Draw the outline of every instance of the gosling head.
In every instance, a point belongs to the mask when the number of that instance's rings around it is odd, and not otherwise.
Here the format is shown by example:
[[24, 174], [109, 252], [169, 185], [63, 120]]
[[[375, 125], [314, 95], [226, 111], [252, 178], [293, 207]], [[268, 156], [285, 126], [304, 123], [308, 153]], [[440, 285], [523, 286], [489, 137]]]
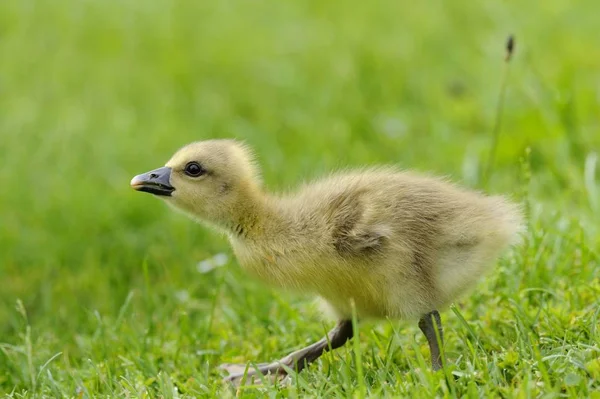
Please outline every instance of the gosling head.
[[135, 176], [131, 181], [131, 185], [135, 190], [150, 193], [166, 201], [169, 205], [190, 215], [195, 218], [220, 226], [236, 223], [240, 213], [251, 207], [256, 195], [260, 190], [260, 178], [254, 163], [252, 154], [246, 146], [233, 140], [209, 140], [190, 144], [177, 151], [163, 167]]

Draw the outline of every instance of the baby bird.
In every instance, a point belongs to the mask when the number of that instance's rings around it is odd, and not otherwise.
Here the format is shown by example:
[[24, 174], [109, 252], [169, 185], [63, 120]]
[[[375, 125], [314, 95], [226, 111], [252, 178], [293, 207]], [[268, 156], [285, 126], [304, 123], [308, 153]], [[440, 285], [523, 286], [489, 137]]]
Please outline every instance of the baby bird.
[[[338, 348], [353, 336], [352, 318], [353, 306], [359, 318], [416, 319], [429, 344], [433, 370], [441, 369], [443, 337], [441, 321], [438, 311], [467, 290], [492, 266], [499, 255], [518, 238], [523, 219], [518, 206], [500, 197], [490, 196], [460, 188], [444, 180], [383, 167], [333, 174], [321, 180], [304, 185], [294, 193], [277, 195], [263, 189], [258, 169], [251, 151], [245, 144], [232, 140], [208, 140], [190, 144], [179, 150], [163, 167], [134, 177], [130, 184], [136, 190], [151, 193], [197, 220], [225, 233], [242, 268], [254, 276], [272, 285], [319, 296], [338, 320], [337, 325], [321, 340], [272, 363], [263, 364], [247, 372], [249, 376], [261, 374], [279, 377], [286, 376], [286, 368], [300, 371], [326, 351]], [[225, 369], [232, 373], [225, 379], [239, 385], [244, 375], [244, 366], [226, 365]]]

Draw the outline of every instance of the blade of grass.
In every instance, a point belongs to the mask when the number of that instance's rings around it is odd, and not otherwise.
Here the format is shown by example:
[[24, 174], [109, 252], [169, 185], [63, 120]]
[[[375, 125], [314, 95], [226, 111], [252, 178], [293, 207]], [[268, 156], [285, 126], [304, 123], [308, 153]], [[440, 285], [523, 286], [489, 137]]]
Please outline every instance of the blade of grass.
[[509, 67], [514, 49], [514, 38], [511, 34], [508, 39], [506, 45], [506, 53], [504, 67], [501, 82], [499, 95], [496, 108], [494, 123], [492, 130], [492, 141], [490, 147], [490, 151], [487, 164], [483, 176], [485, 185], [488, 185], [494, 164], [500, 135], [505, 97], [509, 74]]

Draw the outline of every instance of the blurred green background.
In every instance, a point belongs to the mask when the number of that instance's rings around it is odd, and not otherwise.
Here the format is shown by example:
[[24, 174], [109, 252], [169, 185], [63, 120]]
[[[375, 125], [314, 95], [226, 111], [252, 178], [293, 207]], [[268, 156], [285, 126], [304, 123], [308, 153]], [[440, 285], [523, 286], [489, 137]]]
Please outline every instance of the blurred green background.
[[[449, 176], [465, 185], [512, 196], [530, 209], [530, 229], [524, 248], [513, 251], [488, 281], [461, 305], [460, 313], [486, 337], [476, 342], [452, 311], [447, 312], [450, 355], [461, 377], [449, 392], [442, 382], [409, 362], [423, 343], [408, 323], [396, 334], [388, 324], [372, 326], [385, 343], [381, 345], [366, 329], [360, 346], [368, 352], [389, 341], [393, 349], [386, 367], [365, 361], [366, 386], [370, 395], [514, 395], [527, 392], [591, 395], [598, 386], [598, 319], [600, 220], [597, 155], [600, 147], [600, 9], [596, 1], [499, 2], [295, 1], [132, 1], [5, 0], [0, 3], [0, 391], [12, 396], [224, 396], [215, 367], [220, 361], [267, 361], [320, 336], [325, 326], [309, 305], [310, 299], [273, 291], [245, 277], [238, 269], [225, 240], [166, 208], [161, 202], [128, 188], [131, 176], [162, 165], [182, 144], [207, 138], [228, 137], [244, 139], [257, 151], [268, 188], [282, 189], [342, 166], [388, 163]], [[351, 396], [355, 377], [352, 351], [339, 352], [349, 371], [329, 370], [329, 381], [319, 376], [328, 360], [299, 377], [307, 386], [265, 391], [272, 395]], [[504, 43], [508, 34], [516, 35], [516, 54], [511, 64], [493, 172], [488, 180], [481, 177], [491, 150], [493, 128], [504, 69]], [[230, 259], [226, 267], [200, 274], [195, 264], [222, 252]], [[506, 362], [497, 373], [477, 374], [478, 366]], [[584, 353], [571, 362], [574, 348], [566, 348], [569, 339]], [[513, 327], [521, 316], [525, 330]]]

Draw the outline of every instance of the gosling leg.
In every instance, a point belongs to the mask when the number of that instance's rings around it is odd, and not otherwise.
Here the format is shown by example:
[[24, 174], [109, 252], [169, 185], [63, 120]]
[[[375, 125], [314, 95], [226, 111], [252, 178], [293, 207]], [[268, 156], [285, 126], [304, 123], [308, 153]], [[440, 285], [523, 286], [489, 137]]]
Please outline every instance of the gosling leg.
[[[437, 310], [434, 310], [421, 317], [418, 324], [420, 329], [425, 336], [428, 342], [430, 350], [432, 366], [433, 370], [436, 371], [442, 368], [440, 344], [443, 348], [443, 333], [440, 315]], [[439, 335], [439, 343], [438, 341], [436, 333], [436, 328]]]
[[[276, 379], [284, 378], [288, 374], [283, 366], [293, 369], [299, 372], [320, 357], [324, 352], [338, 348], [344, 345], [347, 341], [353, 337], [352, 321], [348, 320], [338, 321], [338, 324], [324, 338], [300, 350], [293, 352], [279, 360], [269, 364], [259, 364], [255, 369], [249, 368], [247, 374], [247, 381], [252, 384], [252, 380], [259, 381], [258, 374], [261, 374]], [[225, 364], [220, 367], [231, 374], [223, 380], [238, 386], [241, 382], [244, 376], [245, 366], [230, 364]]]

